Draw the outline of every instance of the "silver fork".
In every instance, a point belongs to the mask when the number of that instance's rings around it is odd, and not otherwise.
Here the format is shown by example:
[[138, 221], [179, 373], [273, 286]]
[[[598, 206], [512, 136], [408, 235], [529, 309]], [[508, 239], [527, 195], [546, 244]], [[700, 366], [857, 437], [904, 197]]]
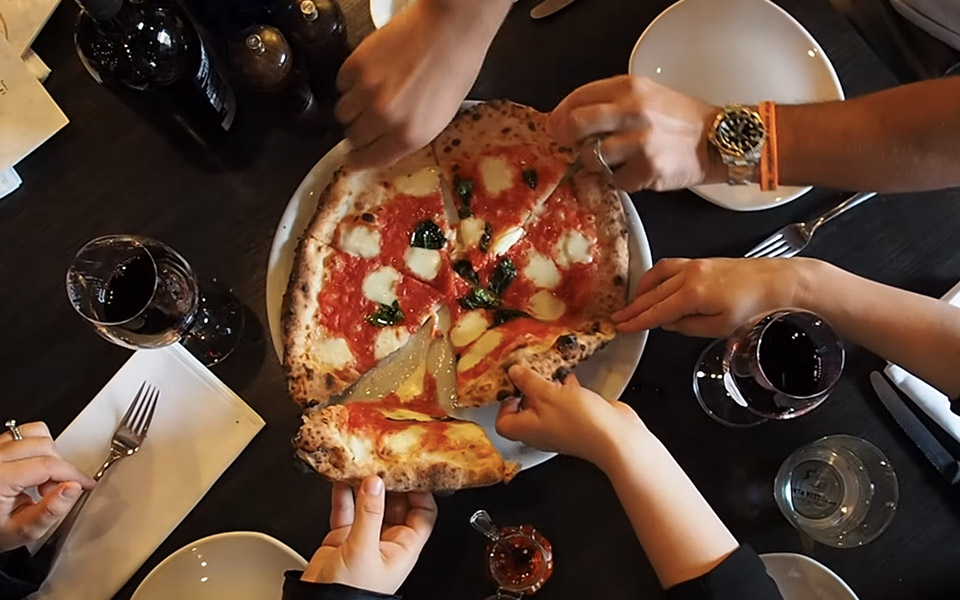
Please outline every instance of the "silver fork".
[[876, 192], [864, 192], [854, 195], [809, 223], [805, 222], [796, 222], [783, 227], [745, 254], [745, 258], [790, 258], [801, 252], [809, 243], [817, 229], [824, 224], [847, 211], [876, 196]]
[[[98, 482], [114, 464], [122, 459], [133, 455], [139, 450], [145, 439], [152, 420], [160, 393], [159, 389], [144, 381], [117, 427], [112, 437], [108, 456], [99, 470], [92, 478]], [[84, 490], [70, 512], [66, 515], [52, 535], [43, 544], [37, 554], [52, 551], [51, 560], [55, 558], [71, 530], [89, 495], [88, 491]]]

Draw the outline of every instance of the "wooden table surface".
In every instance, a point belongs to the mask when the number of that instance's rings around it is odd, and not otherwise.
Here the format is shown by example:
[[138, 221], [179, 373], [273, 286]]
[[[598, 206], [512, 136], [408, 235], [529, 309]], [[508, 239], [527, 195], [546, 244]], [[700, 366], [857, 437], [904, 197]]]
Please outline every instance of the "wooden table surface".
[[[64, 294], [64, 274], [74, 252], [89, 238], [108, 233], [136, 233], [163, 239], [185, 255], [199, 273], [226, 281], [253, 315], [239, 351], [214, 371], [264, 417], [268, 425], [117, 596], [127, 599], [148, 571], [172, 551], [197, 538], [230, 530], [257, 530], [276, 536], [308, 558], [327, 530], [329, 484], [295, 468], [289, 442], [298, 424], [298, 411], [286, 395], [282, 372], [267, 338], [264, 292], [268, 250], [284, 206], [306, 172], [342, 135], [336, 131], [306, 136], [276, 130], [263, 140], [236, 139], [235, 144], [255, 146], [259, 156], [244, 168], [216, 171], [198, 167], [88, 76], [78, 61], [72, 43], [76, 6], [64, 1], [34, 47], [54, 71], [46, 85], [72, 123], [18, 166], [24, 187], [0, 203], [0, 321], [3, 333], [0, 360], [0, 417], [44, 421], [58, 434], [130, 355], [100, 339], [71, 309]], [[960, 590], [960, 505], [872, 395], [867, 376], [882, 360], [851, 347], [847, 371], [830, 401], [807, 417], [745, 430], [727, 429], [711, 421], [698, 407], [691, 390], [691, 368], [705, 341], [654, 330], [625, 398], [674, 454], [738, 538], [761, 552], [802, 552], [820, 560], [843, 577], [864, 600], [956, 597]], [[434, 535], [402, 591], [410, 599], [484, 598], [493, 589], [483, 574], [482, 541], [467, 525], [468, 515], [482, 506], [501, 523], [532, 523], [553, 541], [556, 559], [555, 575], [539, 594], [541, 600], [599, 597], [611, 599], [659, 598], [659, 586], [606, 479], [589, 464], [563, 456], [520, 475], [511, 485], [463, 492], [440, 500], [440, 516]], [[634, 40], [670, 0], [594, 0], [578, 2], [551, 19], [535, 22], [527, 16], [533, 0], [520, 0], [495, 41], [472, 98], [506, 97], [547, 110], [578, 85], [625, 71]], [[864, 548], [841, 550], [805, 544], [773, 505], [772, 481], [779, 464], [793, 450], [826, 434], [858, 434], [879, 446], [891, 459], [900, 480], [901, 505], [894, 522], [880, 539]], [[960, 192], [943, 192], [879, 197], [821, 231], [807, 253], [884, 282], [938, 297], [960, 277]], [[840, 191], [819, 190], [776, 210], [749, 214], [724, 211], [686, 192], [634, 195], [656, 257], [738, 256], [782, 224], [820, 212], [846, 196]], [[780, 4], [809, 29], [831, 58], [850, 98], [897, 83], [827, 0], [781, 0]], [[343, 0], [353, 41], [371, 30], [365, 0]]]

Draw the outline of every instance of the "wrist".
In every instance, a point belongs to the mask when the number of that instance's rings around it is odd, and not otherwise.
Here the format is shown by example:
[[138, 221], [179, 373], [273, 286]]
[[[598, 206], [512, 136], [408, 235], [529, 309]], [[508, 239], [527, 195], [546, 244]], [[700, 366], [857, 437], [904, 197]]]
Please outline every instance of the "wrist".
[[656, 438], [638, 417], [626, 418], [622, 415], [616, 415], [603, 430], [597, 456], [590, 459], [598, 468], [610, 477], [628, 460], [637, 457], [638, 449], [652, 442], [656, 442]]
[[713, 131], [717, 117], [722, 111], [722, 107], [714, 106], [706, 113], [703, 127], [702, 142], [705, 148], [704, 175], [703, 184], [727, 183], [728, 179], [728, 171], [718, 148], [710, 141], [710, 137]]
[[825, 291], [830, 289], [830, 285], [824, 285], [824, 280], [831, 277], [835, 267], [822, 261], [809, 258], [792, 258], [796, 280], [794, 284], [792, 297], [788, 305], [814, 312], [819, 313]]

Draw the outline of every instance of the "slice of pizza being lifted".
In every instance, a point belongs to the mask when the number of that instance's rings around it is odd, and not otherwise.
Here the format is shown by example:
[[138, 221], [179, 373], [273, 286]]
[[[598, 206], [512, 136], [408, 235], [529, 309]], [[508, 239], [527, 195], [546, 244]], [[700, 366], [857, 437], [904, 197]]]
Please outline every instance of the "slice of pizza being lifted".
[[523, 226], [532, 212], [547, 199], [574, 160], [572, 150], [563, 147], [545, 132], [546, 115], [531, 108], [506, 101], [492, 101], [476, 105], [461, 112], [433, 142], [433, 147], [442, 172], [452, 189], [453, 200], [460, 220], [458, 228], [460, 244], [475, 268], [480, 268], [494, 258], [504, 253], [524, 235]]
[[580, 170], [569, 182], [563, 181], [545, 202], [532, 213], [525, 224], [526, 235], [499, 258], [477, 271], [466, 258], [453, 263], [455, 302], [449, 302], [454, 321], [448, 337], [457, 352], [457, 404], [466, 407], [486, 405], [517, 393], [506, 372], [514, 364], [524, 364], [547, 378], [563, 379], [563, 375], [616, 336], [608, 315], [624, 306], [627, 299], [627, 272], [629, 261], [626, 221], [618, 191], [600, 177]]
[[294, 443], [299, 458], [331, 480], [359, 484], [364, 478], [376, 475], [384, 480], [386, 489], [396, 492], [452, 490], [489, 485], [510, 480], [519, 471], [519, 465], [504, 460], [478, 424], [447, 417], [436, 402], [436, 386], [428, 374], [423, 392], [412, 398], [405, 398], [400, 394], [393, 394], [381, 400], [332, 406], [313, 410], [304, 415], [303, 424]]

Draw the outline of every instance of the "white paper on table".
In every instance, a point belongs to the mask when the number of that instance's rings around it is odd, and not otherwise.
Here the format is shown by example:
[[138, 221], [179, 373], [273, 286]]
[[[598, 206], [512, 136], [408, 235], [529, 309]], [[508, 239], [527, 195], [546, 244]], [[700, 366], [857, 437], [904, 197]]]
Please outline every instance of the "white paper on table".
[[14, 165], [67, 124], [68, 120], [41, 84], [27, 68], [19, 56], [5, 39], [0, 38], [0, 170], [4, 170]]
[[256, 413], [178, 343], [162, 349], [137, 351], [57, 439], [57, 447], [63, 457], [85, 472], [94, 474], [105, 459], [112, 434], [144, 379], [160, 388], [161, 394], [146, 440], [138, 453], [117, 463], [102, 479], [84, 507], [50, 575], [32, 599], [108, 600], [117, 592], [192, 509], [265, 424]]
[[29, 48], [58, 5], [60, 0], [0, 0], [0, 32], [8, 40], [18, 56], [23, 55]]
[[42, 82], [45, 81], [52, 71], [49, 67], [32, 49], [29, 49], [23, 54], [22, 59], [28, 71], [38, 80]]
[[[960, 442], [960, 416], [952, 412], [949, 398], [934, 387], [895, 364], [890, 363], [884, 371], [894, 384], [918, 405], [921, 409], [925, 413], [951, 436]], [[948, 291], [941, 299], [955, 306], [960, 306], [960, 282]]]
[[22, 182], [22, 181], [17, 172], [12, 167], [4, 171], [0, 171], [0, 199], [19, 188]]

